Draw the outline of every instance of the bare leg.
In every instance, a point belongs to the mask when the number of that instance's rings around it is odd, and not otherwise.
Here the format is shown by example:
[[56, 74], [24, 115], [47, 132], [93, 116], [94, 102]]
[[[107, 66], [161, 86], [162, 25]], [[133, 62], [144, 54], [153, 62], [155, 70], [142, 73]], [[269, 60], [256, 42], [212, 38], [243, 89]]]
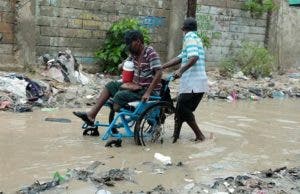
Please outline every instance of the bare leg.
[[175, 125], [173, 135], [173, 142], [171, 143], [176, 143], [178, 138], [179, 138], [181, 129], [183, 123], [177, 116], [175, 119]]
[[109, 98], [110, 96], [110, 94], [107, 88], [105, 87], [102, 91], [96, 102], [96, 103], [92, 108], [91, 110], [87, 112], [87, 114], [88, 118], [92, 121], [94, 121], [96, 116], [102, 107]]
[[195, 120], [190, 120], [192, 121], [187, 121], [187, 123], [192, 129], [196, 136], [196, 137], [195, 141], [199, 141], [197, 140], [204, 141], [205, 139], [205, 137], [199, 128]]

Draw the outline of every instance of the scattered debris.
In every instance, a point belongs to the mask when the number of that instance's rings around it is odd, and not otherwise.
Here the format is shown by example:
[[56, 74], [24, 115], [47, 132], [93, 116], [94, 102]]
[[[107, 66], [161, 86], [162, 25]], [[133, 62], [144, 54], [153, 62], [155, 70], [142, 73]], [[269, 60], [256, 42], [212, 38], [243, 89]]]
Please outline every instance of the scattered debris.
[[195, 184], [193, 189], [191, 185], [186, 185], [185, 190], [188, 190], [188, 192], [193, 193], [239, 193], [300, 193], [300, 167], [297, 167], [289, 169], [287, 167], [283, 167], [273, 170], [269, 169], [269, 170], [254, 173], [250, 173], [245, 175], [239, 175], [235, 177], [230, 176], [226, 178], [218, 178], [212, 185], [212, 186], [200, 184]]
[[66, 123], [71, 123], [71, 120], [70, 119], [62, 118], [45, 118], [45, 121], [55, 122]]
[[43, 62], [45, 65], [45, 69], [43, 73], [44, 76], [52, 78], [62, 83], [65, 82], [69, 82], [73, 84], [79, 83], [83, 85], [85, 85], [89, 83], [89, 81], [88, 77], [84, 75], [80, 68], [80, 66], [74, 56], [72, 55], [71, 50], [67, 49], [68, 50], [58, 52], [57, 58], [51, 59], [50, 60], [50, 56], [46, 53], [43, 57], [42, 55]]
[[159, 153], [155, 153], [154, 156], [154, 158], [160, 161], [165, 165], [172, 165], [171, 158], [172, 157], [166, 156], [165, 156]]
[[106, 142], [105, 147], [112, 147], [112, 145], [115, 145], [115, 147], [121, 147], [122, 145], [121, 146], [122, 142], [122, 139], [112, 139], [114, 140], [107, 141], [107, 144]]

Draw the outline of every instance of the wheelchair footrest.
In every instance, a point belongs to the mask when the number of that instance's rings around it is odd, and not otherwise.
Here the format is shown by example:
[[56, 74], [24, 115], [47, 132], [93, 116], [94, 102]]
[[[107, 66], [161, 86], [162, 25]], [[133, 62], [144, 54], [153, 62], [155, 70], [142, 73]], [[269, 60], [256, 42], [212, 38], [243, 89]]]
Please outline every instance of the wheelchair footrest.
[[88, 126], [84, 128], [83, 135], [86, 136], [99, 136], [100, 134], [98, 130], [98, 127], [96, 126]]

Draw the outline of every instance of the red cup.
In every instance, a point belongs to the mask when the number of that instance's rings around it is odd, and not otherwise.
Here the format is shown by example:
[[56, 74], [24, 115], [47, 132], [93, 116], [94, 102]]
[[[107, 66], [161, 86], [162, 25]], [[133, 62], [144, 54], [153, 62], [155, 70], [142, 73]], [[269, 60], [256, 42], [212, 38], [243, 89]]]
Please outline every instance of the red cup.
[[133, 66], [134, 66], [133, 62], [129, 61], [126, 61], [123, 66], [122, 77], [122, 79], [123, 83], [130, 82], [132, 82], [134, 74]]
[[129, 71], [123, 70], [122, 75], [122, 79], [123, 83], [130, 82], [132, 82], [134, 73], [133, 71]]

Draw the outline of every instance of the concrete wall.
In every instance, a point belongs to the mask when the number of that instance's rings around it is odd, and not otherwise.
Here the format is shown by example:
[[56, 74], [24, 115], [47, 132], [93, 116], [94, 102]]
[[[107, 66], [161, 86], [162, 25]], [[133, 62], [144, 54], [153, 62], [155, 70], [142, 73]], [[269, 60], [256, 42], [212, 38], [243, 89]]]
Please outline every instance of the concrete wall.
[[0, 70], [4, 68], [3, 64], [7, 64], [4, 66], [7, 68], [14, 68], [15, 60], [14, 54], [15, 42], [14, 31], [15, 25], [15, 1], [13, 0], [1, 0], [0, 3]]
[[94, 64], [94, 52], [100, 48], [105, 38], [106, 32], [110, 27], [113, 22], [125, 17], [131, 17], [139, 19], [142, 24], [150, 29], [151, 32], [152, 44], [160, 54], [162, 58], [166, 58], [167, 53], [168, 33], [169, 16], [170, 8], [170, 0], [91, 0], [87, 1], [77, 0], [38, 0], [36, 6], [36, 17], [37, 21], [36, 25], [37, 37], [36, 43], [37, 49], [37, 56], [41, 55], [45, 53], [54, 54], [66, 48], [71, 49], [73, 53], [80, 63], [89, 64]]
[[300, 7], [292, 7], [288, 5], [287, 1], [283, 0], [276, 0], [277, 4], [279, 8], [278, 10], [274, 12], [272, 16], [270, 32], [269, 37], [270, 37], [269, 42], [269, 48], [275, 56], [275, 59], [278, 70], [284, 72], [290, 68], [294, 68], [296, 67], [300, 68]]
[[[54, 55], [67, 48], [71, 49], [80, 63], [86, 64], [87, 69], [94, 68], [94, 52], [101, 47], [107, 31], [113, 22], [125, 17], [133, 17], [139, 19], [142, 24], [151, 30], [152, 44], [160, 54], [163, 62], [177, 55], [182, 45], [182, 32], [179, 30], [186, 15], [187, 1], [177, 0], [83, 0], [0, 0], [0, 70], [4, 69], [9, 70], [22, 67], [29, 67], [35, 64], [38, 56], [47, 53]], [[249, 13], [240, 9], [245, 0], [197, 0], [197, 18], [200, 30], [206, 31], [212, 39], [212, 47], [206, 50], [207, 66], [216, 67], [222, 58], [230, 56], [232, 52], [240, 48], [241, 44], [245, 40], [263, 44], [265, 39], [266, 27], [266, 16], [259, 18], [252, 18]], [[278, 67], [282, 69], [299, 65], [300, 41], [300, 12], [299, 8], [289, 7], [286, 0], [276, 0], [280, 9], [272, 15], [271, 27], [268, 41], [270, 50], [275, 54]]]
[[168, 60], [178, 55], [182, 48], [182, 42], [183, 34], [181, 30], [182, 25], [186, 15], [187, 6], [187, 2], [186, 1], [178, 0], [172, 0], [171, 3], [170, 19], [169, 28], [168, 49], [168, 53], [167, 58]]
[[16, 59], [18, 60], [18, 64], [22, 64], [23, 67], [29, 70], [32, 68], [36, 60], [36, 38], [37, 38], [35, 18], [35, 0], [19, 0], [17, 4], [16, 5], [16, 18], [17, 22], [16, 27], [16, 34], [15, 32], [16, 38]]
[[207, 65], [211, 67], [216, 67], [222, 59], [227, 57], [240, 48], [243, 41], [247, 41], [254, 42], [258, 44], [263, 45], [264, 44], [266, 28], [266, 15], [259, 18], [252, 18], [249, 12], [241, 10], [244, 0], [197, 0], [197, 8], [196, 19], [197, 17], [199, 31], [205, 31], [212, 40], [212, 46], [206, 50], [206, 55]]

